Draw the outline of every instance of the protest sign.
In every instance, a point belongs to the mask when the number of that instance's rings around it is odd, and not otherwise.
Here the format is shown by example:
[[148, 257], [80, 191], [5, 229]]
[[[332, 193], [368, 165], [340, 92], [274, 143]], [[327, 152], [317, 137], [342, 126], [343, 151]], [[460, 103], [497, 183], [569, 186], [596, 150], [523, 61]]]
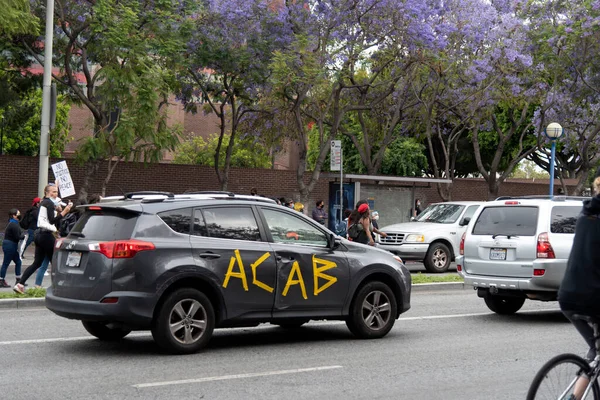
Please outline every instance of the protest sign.
[[75, 195], [75, 191], [73, 183], [65, 160], [51, 165], [54, 175], [58, 182], [58, 188], [60, 192], [60, 197], [63, 198]]

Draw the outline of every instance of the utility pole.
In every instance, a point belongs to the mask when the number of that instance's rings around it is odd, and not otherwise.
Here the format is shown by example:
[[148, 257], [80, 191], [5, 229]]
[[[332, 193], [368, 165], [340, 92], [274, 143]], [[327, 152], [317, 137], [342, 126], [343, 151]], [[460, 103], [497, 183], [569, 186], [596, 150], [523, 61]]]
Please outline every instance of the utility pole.
[[47, 0], [46, 11], [46, 23], [44, 57], [43, 92], [40, 141], [39, 160], [38, 194], [42, 198], [44, 194], [44, 188], [48, 182], [49, 154], [49, 139], [50, 123], [51, 101], [52, 58], [53, 54], [53, 35], [54, 25], [53, 21], [54, 5], [54, 0]]

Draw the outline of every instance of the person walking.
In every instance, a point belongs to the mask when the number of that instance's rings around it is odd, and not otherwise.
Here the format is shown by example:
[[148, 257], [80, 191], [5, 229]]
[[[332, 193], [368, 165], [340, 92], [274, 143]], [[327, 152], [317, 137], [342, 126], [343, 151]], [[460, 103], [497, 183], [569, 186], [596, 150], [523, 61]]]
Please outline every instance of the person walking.
[[323, 225], [326, 225], [327, 217], [327, 213], [324, 208], [324, 201], [319, 199], [316, 203], [316, 207], [312, 212], [312, 218], [319, 223]]
[[412, 217], [415, 218], [419, 216], [422, 213], [421, 200], [417, 198], [415, 201], [414, 207], [412, 210]]
[[358, 205], [356, 209], [353, 212], [349, 219], [350, 226], [348, 232], [350, 239], [355, 242], [374, 246], [375, 242], [372, 233], [369, 205], [365, 203], [363, 203]]
[[21, 222], [21, 227], [26, 230], [26, 240], [21, 241], [21, 246], [19, 252], [21, 259], [25, 258], [24, 256], [25, 252], [29, 246], [34, 240], [34, 233], [37, 228], [37, 221], [41, 199], [38, 197], [34, 197], [31, 208], [23, 215]]
[[8, 267], [12, 260], [15, 264], [15, 275], [18, 283], [21, 276], [21, 260], [18, 247], [19, 241], [23, 239], [24, 235], [22, 230], [19, 225], [20, 210], [13, 208], [8, 211], [9, 222], [6, 228], [2, 244], [3, 256], [4, 254], [2, 265], [0, 269], [0, 287], [11, 287], [5, 280]]
[[38, 216], [38, 229], [34, 242], [36, 246], [34, 262], [26, 269], [18, 283], [12, 289], [18, 293], [24, 293], [24, 285], [29, 277], [40, 268], [46, 257], [50, 260], [52, 259], [56, 237], [58, 234], [58, 227], [63, 216], [71, 210], [73, 204], [71, 201], [60, 213], [56, 211], [56, 206], [60, 204], [57, 185], [47, 185], [44, 190], [44, 197], [41, 203]]
[[[573, 316], [577, 314], [600, 318], [600, 251], [597, 250], [600, 246], [600, 168], [598, 168], [593, 184], [594, 192], [594, 197], [584, 200], [582, 210], [577, 219], [573, 242], [565, 273], [558, 292], [558, 300], [562, 312], [568, 318], [590, 348], [586, 357], [590, 362], [596, 357], [595, 340], [593, 329], [584, 321]], [[589, 377], [582, 375], [575, 384], [573, 399], [579, 400], [589, 382]]]

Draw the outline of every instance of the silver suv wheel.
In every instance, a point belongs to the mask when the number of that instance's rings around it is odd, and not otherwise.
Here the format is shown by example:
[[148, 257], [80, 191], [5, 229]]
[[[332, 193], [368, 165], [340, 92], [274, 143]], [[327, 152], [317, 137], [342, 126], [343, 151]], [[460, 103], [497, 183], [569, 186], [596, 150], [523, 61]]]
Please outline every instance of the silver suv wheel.
[[169, 320], [170, 322], [170, 331], [174, 339], [183, 344], [192, 344], [199, 340], [206, 330], [206, 312], [203, 306], [197, 300], [191, 299], [180, 300], [172, 309]]

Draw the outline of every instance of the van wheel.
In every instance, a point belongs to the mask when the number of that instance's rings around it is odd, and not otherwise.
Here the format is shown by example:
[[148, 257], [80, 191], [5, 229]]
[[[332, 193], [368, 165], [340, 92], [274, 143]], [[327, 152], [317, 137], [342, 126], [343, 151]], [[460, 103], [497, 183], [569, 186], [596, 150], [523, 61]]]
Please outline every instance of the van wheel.
[[196, 352], [205, 347], [212, 335], [215, 324], [215, 316], [213, 307], [209, 299], [200, 291], [190, 288], [184, 288], [175, 291], [169, 295], [160, 307], [153, 322], [152, 331], [153, 338], [159, 346], [172, 353], [179, 354], [187, 354]]
[[109, 327], [107, 323], [92, 321], [82, 321], [82, 323], [87, 332], [99, 339], [103, 341], [117, 341], [123, 338], [129, 334], [132, 331], [130, 330], [119, 328], [113, 328]]
[[490, 310], [498, 314], [504, 315], [508, 315], [516, 313], [523, 305], [525, 301], [525, 297], [521, 297], [503, 296], [487, 294], [484, 298], [486, 304]]
[[424, 261], [424, 265], [427, 271], [431, 273], [439, 273], [446, 272], [450, 266], [451, 260], [451, 253], [449, 249], [445, 244], [441, 243], [435, 243], [430, 246], [428, 250]]
[[397, 315], [397, 303], [393, 291], [385, 284], [378, 281], [374, 281], [368, 283], [359, 289], [352, 302], [350, 309], [350, 315], [346, 318], [346, 323], [350, 331], [359, 338], [366, 339], [380, 338], [386, 335], [392, 328], [395, 322]]

